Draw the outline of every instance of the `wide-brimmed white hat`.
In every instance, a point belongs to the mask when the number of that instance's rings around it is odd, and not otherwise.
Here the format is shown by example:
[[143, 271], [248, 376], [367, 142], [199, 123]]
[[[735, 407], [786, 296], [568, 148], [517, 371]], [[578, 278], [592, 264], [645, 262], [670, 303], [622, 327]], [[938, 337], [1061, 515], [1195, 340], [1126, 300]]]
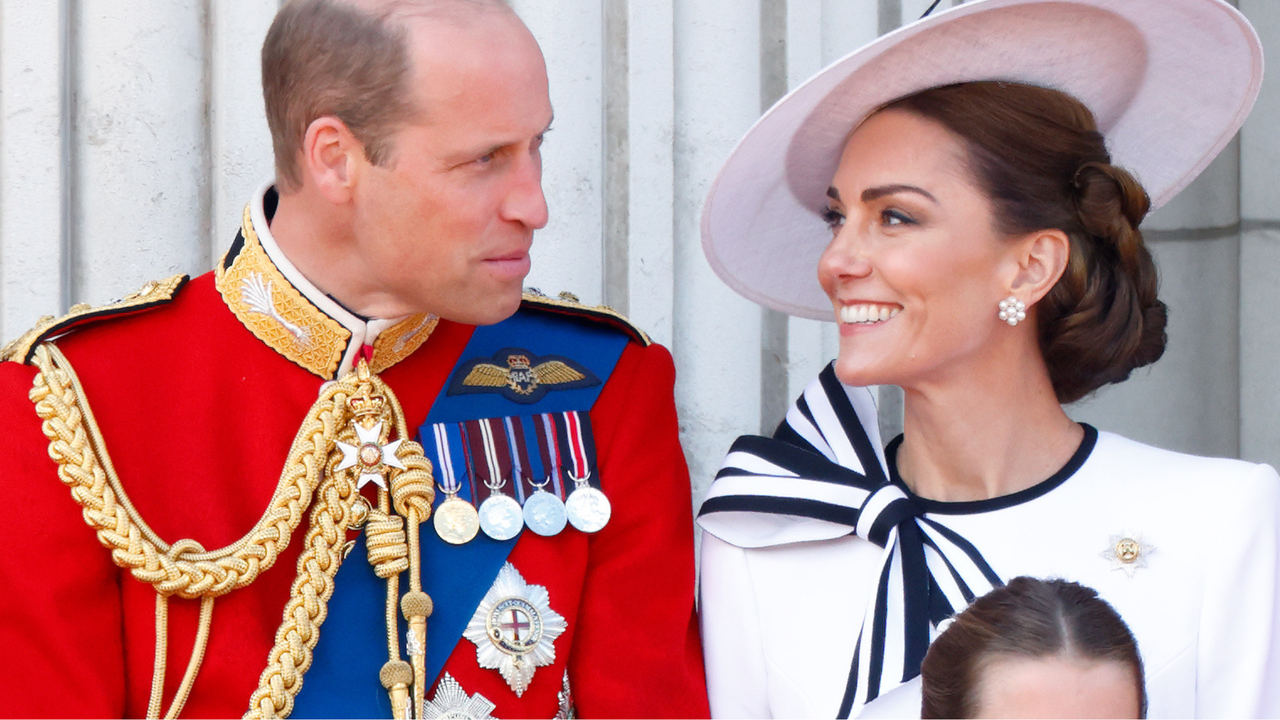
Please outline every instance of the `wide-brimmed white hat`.
[[829, 186], [849, 133], [874, 110], [895, 99], [935, 86], [978, 80], [1016, 81], [1065, 91], [1083, 102], [1093, 111], [1116, 164], [1135, 174], [1158, 208], [1191, 182], [1230, 140], [1243, 123], [1260, 89], [1263, 53], [1256, 33], [1242, 14], [1221, 0], [975, 0], [897, 29], [831, 64], [774, 105], [745, 135], [721, 169], [704, 205], [702, 224], [703, 249], [716, 274], [735, 291], [760, 304], [792, 315], [833, 321], [832, 307], [818, 283], [815, 268], [831, 234], [821, 217]]

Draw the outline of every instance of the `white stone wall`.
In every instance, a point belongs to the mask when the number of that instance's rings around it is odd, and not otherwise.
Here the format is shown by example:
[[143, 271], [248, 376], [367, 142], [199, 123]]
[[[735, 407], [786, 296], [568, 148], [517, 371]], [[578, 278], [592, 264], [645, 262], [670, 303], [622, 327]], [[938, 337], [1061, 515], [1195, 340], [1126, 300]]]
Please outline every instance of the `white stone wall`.
[[[773, 428], [789, 402], [836, 350], [831, 327], [764, 311], [722, 287], [702, 258], [698, 229], [701, 201], [721, 161], [764, 107], [821, 66], [925, 9], [931, 0], [512, 0], [547, 54], [556, 122], [545, 149], [545, 182], [552, 220], [536, 240], [531, 284], [551, 292], [569, 289], [589, 303], [606, 302], [629, 314], [676, 354], [677, 394], [697, 501], [734, 436]], [[102, 303], [158, 276], [207, 271], [230, 243], [249, 192], [270, 174], [270, 151], [258, 86], [258, 49], [278, 0], [0, 0], [0, 338], [12, 339], [42, 314], [62, 312], [74, 302]], [[1075, 416], [1148, 442], [1192, 452], [1280, 462], [1280, 370], [1272, 359], [1280, 352], [1280, 140], [1280, 81], [1273, 74], [1240, 140], [1195, 184], [1149, 222], [1171, 315], [1169, 351], [1157, 365], [1071, 409]], [[1269, 47], [1280, 47], [1280, 2], [1239, 0]], [[892, 410], [895, 390], [883, 387], [881, 395]]]

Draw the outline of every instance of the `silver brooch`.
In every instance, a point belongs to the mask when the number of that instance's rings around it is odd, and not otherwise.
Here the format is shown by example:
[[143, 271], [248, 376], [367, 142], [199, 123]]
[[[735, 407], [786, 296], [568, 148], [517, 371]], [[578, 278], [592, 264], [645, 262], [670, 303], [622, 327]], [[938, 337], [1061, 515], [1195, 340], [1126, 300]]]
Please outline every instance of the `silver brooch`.
[[1141, 533], [1126, 532], [1122, 534], [1109, 536], [1108, 547], [1100, 553], [1101, 557], [1112, 562], [1112, 570], [1123, 570], [1128, 578], [1132, 578], [1135, 571], [1139, 568], [1147, 568], [1147, 556], [1157, 550], [1154, 546], [1143, 543]]
[[555, 661], [554, 641], [567, 627], [566, 619], [550, 608], [548, 592], [544, 586], [528, 584], [511, 563], [505, 563], [492, 586], [479, 605], [463, 635], [477, 645], [477, 662], [481, 668], [497, 669], [518, 697], [526, 690], [537, 668], [549, 665]]
[[468, 695], [465, 690], [446, 672], [439, 683], [432, 699], [424, 705], [422, 716], [425, 720], [447, 719], [466, 720], [495, 720], [491, 714], [496, 705], [480, 694]]

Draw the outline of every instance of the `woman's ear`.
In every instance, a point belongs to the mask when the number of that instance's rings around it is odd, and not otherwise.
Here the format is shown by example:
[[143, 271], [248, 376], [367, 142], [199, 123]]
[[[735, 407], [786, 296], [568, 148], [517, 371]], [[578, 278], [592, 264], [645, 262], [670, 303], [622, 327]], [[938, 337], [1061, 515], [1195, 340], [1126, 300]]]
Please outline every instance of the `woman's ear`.
[[354, 176], [358, 170], [355, 165], [364, 160], [363, 146], [342, 121], [335, 116], [323, 116], [313, 121], [308, 127], [304, 137], [301, 152], [302, 170], [321, 195], [334, 204], [344, 204], [350, 200]]
[[1035, 231], [1016, 243], [1017, 251], [1018, 271], [1011, 286], [1023, 298], [1027, 305], [1037, 302], [1049, 292], [1061, 277], [1067, 265], [1070, 251], [1070, 240], [1063, 231], [1055, 229]]

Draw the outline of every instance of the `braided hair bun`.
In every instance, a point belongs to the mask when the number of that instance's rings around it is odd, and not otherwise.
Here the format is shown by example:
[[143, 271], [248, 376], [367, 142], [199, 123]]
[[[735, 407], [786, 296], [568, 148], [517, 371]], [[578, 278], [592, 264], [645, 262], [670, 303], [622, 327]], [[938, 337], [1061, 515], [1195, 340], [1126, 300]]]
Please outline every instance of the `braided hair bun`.
[[1105, 385], [1126, 380], [1134, 369], [1154, 363], [1165, 351], [1167, 308], [1157, 297], [1158, 275], [1138, 227], [1150, 207], [1148, 196], [1136, 179], [1124, 169], [1110, 164], [1110, 157], [1091, 111], [1076, 99], [1059, 91], [1017, 83], [988, 81], [937, 87], [897, 100], [885, 109], [901, 109], [938, 122], [966, 141], [970, 170], [991, 200], [998, 229], [1011, 237], [1045, 229], [1061, 229], [1070, 239], [1069, 259], [1061, 279], [1037, 305], [1038, 339], [1058, 401], [1069, 404]]

